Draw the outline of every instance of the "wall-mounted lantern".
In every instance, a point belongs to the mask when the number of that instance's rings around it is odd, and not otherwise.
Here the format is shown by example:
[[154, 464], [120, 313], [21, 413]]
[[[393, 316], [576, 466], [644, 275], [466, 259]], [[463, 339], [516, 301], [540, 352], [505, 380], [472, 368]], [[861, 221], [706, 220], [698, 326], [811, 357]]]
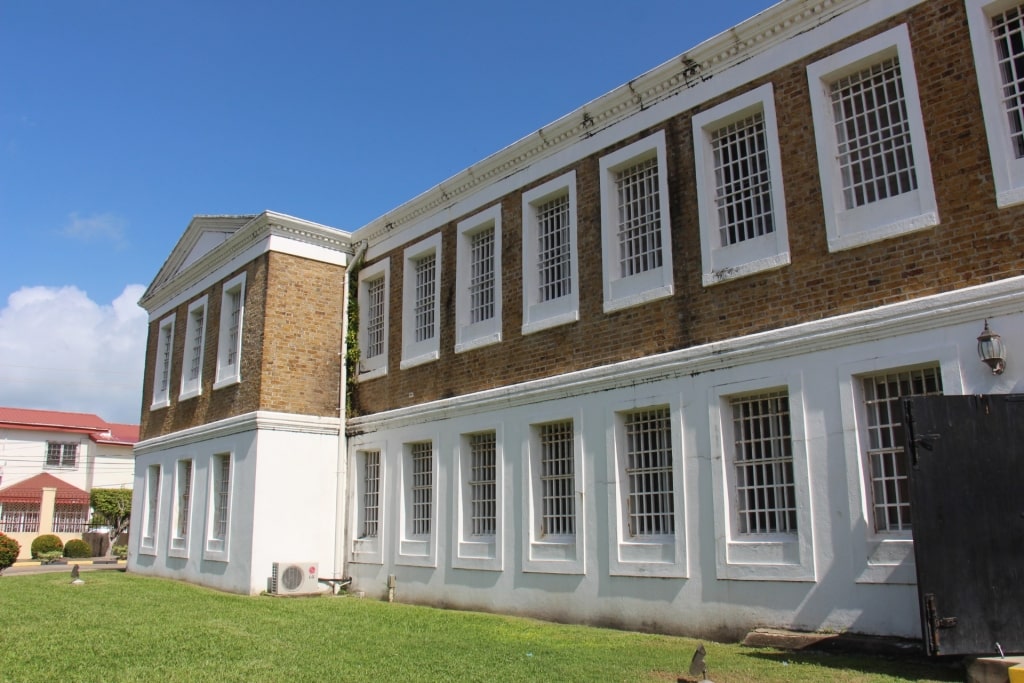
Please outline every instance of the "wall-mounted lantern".
[[982, 361], [991, 368], [993, 374], [1002, 374], [1005, 368], [1005, 362], [1006, 356], [1005, 347], [1000, 336], [991, 330], [986, 319], [984, 325], [983, 333], [977, 338], [978, 344], [977, 348], [979, 357]]

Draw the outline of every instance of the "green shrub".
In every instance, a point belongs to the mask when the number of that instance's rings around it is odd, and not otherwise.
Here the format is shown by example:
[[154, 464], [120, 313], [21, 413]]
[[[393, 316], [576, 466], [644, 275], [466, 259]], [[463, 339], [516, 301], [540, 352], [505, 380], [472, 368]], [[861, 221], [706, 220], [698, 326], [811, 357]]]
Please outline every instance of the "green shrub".
[[51, 534], [45, 534], [35, 538], [31, 545], [31, 556], [35, 559], [39, 559], [43, 553], [63, 550], [63, 543], [58, 536]]
[[113, 555], [119, 559], [123, 560], [127, 559], [128, 551], [128, 545], [114, 545], [111, 550]]
[[62, 557], [62, 550], [54, 550], [39, 553], [37, 557], [40, 560], [42, 564], [52, 564], [58, 562]]
[[88, 558], [92, 557], [92, 548], [90, 544], [81, 539], [71, 539], [65, 544], [63, 552], [64, 557], [69, 558]]
[[17, 558], [20, 552], [20, 544], [14, 539], [0, 532], [0, 574], [5, 569], [13, 565]]

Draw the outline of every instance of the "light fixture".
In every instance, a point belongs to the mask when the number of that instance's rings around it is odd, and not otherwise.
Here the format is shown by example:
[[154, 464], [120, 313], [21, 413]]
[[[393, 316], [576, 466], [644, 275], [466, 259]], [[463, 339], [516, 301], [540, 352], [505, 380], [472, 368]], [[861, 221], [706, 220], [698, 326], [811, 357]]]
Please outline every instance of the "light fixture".
[[977, 348], [979, 357], [982, 361], [991, 368], [993, 374], [1002, 374], [1005, 368], [1005, 361], [1006, 355], [1004, 345], [1000, 336], [991, 330], [986, 319], [984, 325], [983, 333], [977, 338], [978, 344]]

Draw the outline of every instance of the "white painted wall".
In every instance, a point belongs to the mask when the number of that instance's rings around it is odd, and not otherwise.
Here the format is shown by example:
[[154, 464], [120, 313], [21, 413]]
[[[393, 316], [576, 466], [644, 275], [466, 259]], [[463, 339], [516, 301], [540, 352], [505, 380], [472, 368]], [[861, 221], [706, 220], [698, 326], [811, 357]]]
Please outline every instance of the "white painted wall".
[[[140, 443], [136, 449], [135, 481], [128, 567], [130, 571], [192, 582], [231, 592], [253, 594], [266, 590], [272, 561], [315, 561], [330, 568], [334, 551], [335, 473], [338, 449], [338, 420], [257, 413], [216, 423]], [[213, 456], [230, 452], [232, 467], [229, 527], [226, 552], [212, 552], [208, 541], [214, 495], [211, 489]], [[172, 550], [171, 542], [176, 519], [176, 473], [178, 460], [193, 460], [191, 519], [186, 548]], [[147, 470], [155, 464], [161, 467], [159, 513], [156, 539], [152, 549], [141, 544], [145, 522]]]
[[[1020, 281], [1005, 282], [772, 333], [756, 344], [749, 338], [715, 345], [715, 349], [694, 349], [624, 364], [591, 375], [589, 390], [585, 372], [545, 381], [545, 391], [528, 385], [358, 419], [349, 452], [381, 448], [385, 474], [379, 561], [370, 553], [349, 564], [354, 589], [383, 598], [389, 573], [398, 577], [397, 600], [533, 615], [545, 618], [694, 634], [733, 636], [764, 625], [810, 630], [831, 629], [911, 637], [920, 636], [912, 547], [908, 540], [889, 541], [874, 534], [864, 492], [862, 458], [854, 407], [857, 375], [929, 362], [940, 363], [945, 394], [1024, 392], [1024, 290]], [[782, 383], [789, 385], [796, 452], [802, 452], [806, 488], [798, 504], [802, 534], [795, 556], [781, 555], [771, 547], [749, 547], [729, 536], [726, 468], [715, 406], [718, 397]], [[685, 546], [669, 564], [632, 565], [633, 576], [618, 576], [625, 553], [615, 540], [613, 441], [609, 436], [616, 410], [668, 403], [678, 429], [684, 503], [676, 537]], [[564, 574], [524, 571], [525, 524], [524, 457], [530, 424], [575, 416], [582, 439], [584, 471], [577, 503], [584, 506], [583, 572]], [[504, 457], [500, 568], [458, 569], [456, 459], [462, 434], [496, 427]], [[437, 454], [435, 528], [436, 560], [430, 568], [414, 567], [401, 556], [402, 444], [433, 437]], [[1006, 373], [996, 377], [977, 359], [976, 340], [986, 316], [1010, 349]], [[358, 535], [358, 497], [350, 501], [350, 538]], [[630, 377], [610, 389], [616, 374]], [[669, 578], [653, 578], [644, 574], [676, 574]]]

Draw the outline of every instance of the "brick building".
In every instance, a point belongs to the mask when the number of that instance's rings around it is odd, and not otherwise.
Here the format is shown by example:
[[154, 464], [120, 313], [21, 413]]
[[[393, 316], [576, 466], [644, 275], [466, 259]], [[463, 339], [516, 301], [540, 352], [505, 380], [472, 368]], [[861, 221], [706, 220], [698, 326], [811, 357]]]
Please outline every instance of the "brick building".
[[[984, 0], [786, 0], [506, 148], [351, 234], [275, 215], [196, 218], [142, 301], [152, 317], [134, 510], [153, 510], [148, 524], [134, 525], [132, 568], [246, 592], [261, 591], [274, 561], [316, 561], [324, 579], [348, 578], [369, 595], [385, 595], [390, 577], [401, 600], [667, 631], [730, 635], [762, 625], [917, 636], [918, 618], [907, 470], [892, 407], [905, 394], [1010, 393], [1024, 374], [1012, 355], [1024, 329], [1019, 226], [1024, 210], [1024, 107], [1015, 94], [1024, 70], [1024, 5]], [[976, 339], [987, 320], [1011, 345], [1007, 371], [995, 375], [977, 359]], [[339, 412], [348, 378], [338, 355], [357, 350], [348, 416]], [[359, 307], [347, 338], [345, 290], [350, 281]], [[235, 333], [224, 313], [244, 301], [244, 321]]]

